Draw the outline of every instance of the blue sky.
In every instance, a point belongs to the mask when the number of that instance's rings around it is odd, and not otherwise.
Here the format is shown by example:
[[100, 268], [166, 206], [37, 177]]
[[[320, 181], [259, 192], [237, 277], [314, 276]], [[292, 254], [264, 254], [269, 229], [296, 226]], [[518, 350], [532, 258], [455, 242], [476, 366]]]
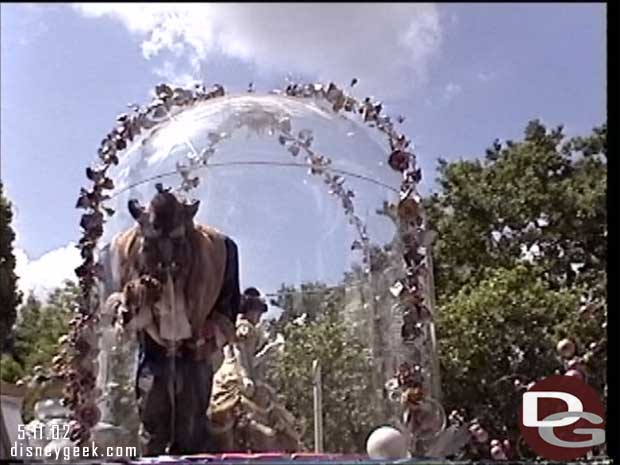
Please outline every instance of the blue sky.
[[22, 286], [53, 285], [74, 267], [75, 251], [69, 244], [79, 238], [79, 212], [73, 208], [87, 165], [94, 160], [98, 143], [128, 102], [145, 102], [154, 84], [171, 79], [182, 83], [192, 78], [209, 83], [220, 82], [230, 90], [244, 90], [251, 80], [260, 91], [282, 85], [287, 72], [311, 79], [335, 79], [345, 86], [352, 77], [360, 78], [360, 89], [385, 100], [388, 113], [408, 117], [402, 129], [413, 138], [425, 177], [423, 191], [432, 189], [437, 157], [452, 159], [481, 155], [494, 138], [517, 139], [529, 119], [538, 118], [551, 125], [564, 124], [568, 134], [585, 133], [606, 119], [606, 10], [602, 4], [517, 4], [383, 5], [355, 4], [290, 6], [229, 4], [176, 7], [142, 5], [119, 6], [31, 5], [3, 4], [1, 8], [1, 176], [15, 208]]

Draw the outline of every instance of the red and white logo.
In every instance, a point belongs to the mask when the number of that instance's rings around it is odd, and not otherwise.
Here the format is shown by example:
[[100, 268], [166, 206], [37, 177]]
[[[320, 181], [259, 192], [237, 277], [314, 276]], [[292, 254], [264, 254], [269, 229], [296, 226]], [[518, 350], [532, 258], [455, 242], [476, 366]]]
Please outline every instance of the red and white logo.
[[577, 459], [586, 455], [592, 448], [605, 442], [604, 407], [600, 397], [594, 389], [576, 377], [554, 375], [543, 379], [536, 383], [524, 394], [519, 412], [519, 424], [522, 435], [528, 446], [538, 455], [547, 459], [561, 461]]

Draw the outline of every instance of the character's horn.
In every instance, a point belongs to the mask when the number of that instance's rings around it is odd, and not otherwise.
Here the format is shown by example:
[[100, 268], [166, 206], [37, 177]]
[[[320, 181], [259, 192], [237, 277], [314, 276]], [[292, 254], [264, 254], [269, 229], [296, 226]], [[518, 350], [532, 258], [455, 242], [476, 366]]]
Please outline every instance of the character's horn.
[[144, 208], [137, 199], [131, 199], [128, 203], [128, 208], [130, 213], [134, 219], [135, 220], [139, 222], [142, 218], [143, 214], [145, 213], [145, 209]]
[[170, 191], [170, 188], [164, 188], [162, 183], [157, 183], [155, 186], [156, 189], [158, 193], [162, 194]]
[[186, 216], [188, 220], [190, 220], [194, 218], [198, 210], [200, 203], [199, 199], [193, 202], [193, 203], [185, 205]]

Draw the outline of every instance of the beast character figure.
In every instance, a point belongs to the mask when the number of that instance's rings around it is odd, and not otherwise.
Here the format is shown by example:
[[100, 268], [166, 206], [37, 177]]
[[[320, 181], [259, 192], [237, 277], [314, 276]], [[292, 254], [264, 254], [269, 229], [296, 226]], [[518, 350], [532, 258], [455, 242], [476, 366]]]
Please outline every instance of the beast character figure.
[[140, 340], [140, 355], [137, 384], [141, 420], [146, 437], [146, 455], [199, 453], [211, 450], [205, 413], [210, 400], [213, 372], [210, 357], [215, 349], [213, 338], [214, 333], [234, 336], [234, 326], [240, 304], [237, 246], [232, 239], [209, 227], [193, 223], [200, 202], [188, 204], [180, 201], [173, 193], [157, 184], [157, 192], [146, 209], [136, 200], [129, 200], [128, 209], [138, 225], [114, 237], [107, 250], [108, 292], [122, 291], [127, 305], [122, 319], [126, 325], [131, 322]]

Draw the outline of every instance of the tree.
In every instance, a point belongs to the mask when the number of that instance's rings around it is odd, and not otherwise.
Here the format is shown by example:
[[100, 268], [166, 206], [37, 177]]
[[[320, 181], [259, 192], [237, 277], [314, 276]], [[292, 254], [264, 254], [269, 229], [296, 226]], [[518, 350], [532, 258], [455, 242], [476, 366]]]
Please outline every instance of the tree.
[[17, 287], [17, 277], [15, 274], [15, 267], [16, 263], [13, 251], [13, 242], [15, 238], [15, 234], [11, 226], [12, 216], [12, 209], [10, 203], [3, 193], [3, 185], [0, 181], [0, 303], [1, 307], [0, 312], [0, 353], [11, 348], [4, 346], [12, 340], [10, 337], [11, 329], [15, 321], [17, 308], [21, 301], [22, 296]]
[[434, 249], [436, 286], [439, 299], [448, 298], [466, 283], [479, 281], [483, 269], [500, 266], [508, 267], [520, 262], [527, 251], [534, 254], [537, 263], [551, 284], [557, 287], [585, 281], [592, 287], [599, 285], [606, 268], [607, 239], [606, 183], [607, 133], [606, 125], [594, 129], [590, 136], [565, 140], [561, 126], [550, 132], [536, 119], [527, 125], [524, 140], [519, 142], [507, 141], [502, 145], [497, 139], [483, 160], [472, 160], [449, 163], [440, 159], [438, 183], [441, 190], [426, 201], [430, 224], [439, 233]]
[[565, 337], [577, 344], [577, 352], [587, 364], [588, 382], [603, 394], [605, 389], [607, 222], [606, 199], [607, 125], [596, 128], [586, 137], [565, 138], [560, 127], [550, 131], [537, 120], [527, 124], [523, 141], [495, 142], [483, 159], [439, 163], [439, 191], [425, 201], [431, 227], [438, 233], [433, 252], [438, 303], [437, 330], [441, 357], [444, 403], [448, 409], [465, 409], [470, 418], [479, 417], [494, 434], [515, 439], [518, 435], [516, 416], [520, 395], [508, 396], [518, 379], [524, 385], [539, 378], [563, 371], [563, 364], [556, 352], [556, 344]]
[[[290, 295], [295, 288], [284, 286], [288, 294], [278, 297], [279, 302], [297, 302], [294, 314], [298, 316], [304, 313], [311, 314], [313, 309], [321, 309], [303, 321], [293, 321], [286, 306], [281, 318], [284, 324], [276, 324], [271, 328], [279, 330], [287, 341], [283, 352], [268, 363], [267, 377], [291, 412], [305, 423], [304, 443], [310, 447], [313, 443], [313, 410], [312, 363], [316, 358], [320, 361], [322, 370], [325, 449], [331, 452], [363, 452], [368, 434], [378, 425], [372, 400], [375, 393], [369, 380], [372, 361], [368, 347], [351, 333], [338, 310], [342, 308], [343, 290], [338, 288], [320, 293], [319, 289], [325, 289], [324, 284], [304, 285], [306, 297]], [[309, 308], [301, 307], [299, 301], [311, 304]]]
[[[515, 441], [519, 434], [517, 415], [520, 399], [519, 393], [529, 382], [562, 371], [563, 364], [555, 349], [559, 340], [569, 337], [580, 347], [586, 347], [601, 336], [600, 321], [582, 318], [578, 313], [580, 293], [572, 289], [553, 290], [534, 267], [524, 264], [510, 269], [492, 269], [481, 282], [466, 285], [451, 299], [441, 307], [437, 323], [440, 333], [440, 351], [445, 405], [447, 409], [464, 409], [470, 418], [478, 418], [493, 434], [509, 436]], [[589, 383], [600, 388], [605, 366], [602, 370], [593, 372]]]
[[30, 295], [25, 305], [20, 309], [20, 313], [15, 330], [15, 355], [17, 360], [21, 361], [25, 375], [31, 375], [35, 367], [40, 366], [45, 369], [52, 367], [52, 360], [59, 350], [59, 338], [68, 333], [68, 323], [73, 314], [79, 293], [77, 285], [71, 281], [65, 281], [62, 287], [56, 289], [50, 294], [45, 303], [42, 303]]
[[[15, 383], [20, 380], [29, 381], [39, 377], [45, 377], [45, 373], [53, 369], [53, 360], [60, 350], [59, 339], [68, 333], [69, 321], [74, 314], [79, 293], [79, 289], [75, 283], [70, 281], [65, 281], [64, 285], [52, 291], [44, 304], [31, 294], [20, 309], [13, 333], [14, 345], [11, 355], [4, 355], [0, 361], [1, 375], [3, 381]], [[25, 401], [25, 420], [31, 416], [33, 403], [38, 399], [38, 389], [31, 389]]]

